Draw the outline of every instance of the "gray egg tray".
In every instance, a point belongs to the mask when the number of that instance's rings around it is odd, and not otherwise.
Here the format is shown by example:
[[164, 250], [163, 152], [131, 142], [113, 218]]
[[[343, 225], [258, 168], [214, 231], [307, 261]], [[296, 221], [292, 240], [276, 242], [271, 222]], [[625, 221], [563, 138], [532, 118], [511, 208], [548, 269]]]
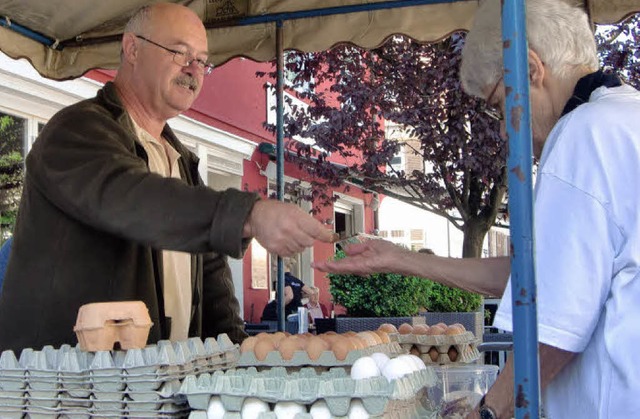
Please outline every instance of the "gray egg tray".
[[62, 345], [58, 350], [48, 345], [38, 351], [28, 348], [23, 350], [18, 360], [12, 351], [4, 351], [0, 356], [0, 417], [21, 418], [25, 413], [32, 417], [49, 417], [57, 415], [88, 417], [97, 415], [107, 417], [183, 417], [188, 415], [189, 409], [185, 396], [178, 394], [183, 378], [188, 375], [206, 373], [235, 366], [239, 357], [239, 348], [223, 333], [216, 338], [208, 338], [203, 342], [199, 337], [177, 342], [162, 341], [144, 348], [124, 351], [110, 351], [84, 352], [77, 346]]
[[[338, 367], [321, 372], [309, 367], [290, 373], [283, 367], [277, 367], [259, 372], [254, 366], [246, 369], [235, 369], [197, 376], [187, 376], [183, 381], [180, 393], [185, 395], [191, 408], [195, 410], [206, 411], [211, 397], [218, 394], [223, 405], [229, 413], [239, 413], [246, 398], [253, 397], [258, 398], [268, 403], [275, 403], [279, 401], [290, 401], [310, 406], [317, 400], [324, 399], [330, 411], [335, 417], [346, 416], [352, 399], [360, 399], [371, 417], [387, 416], [390, 412], [419, 408], [419, 399], [425, 389], [436, 384], [437, 378], [432, 368], [428, 368], [411, 373], [399, 379], [388, 382], [386, 378], [381, 376], [360, 380], [351, 379], [346, 369]], [[399, 418], [407, 418], [406, 414]]]
[[289, 367], [306, 366], [321, 366], [325, 367], [340, 366], [351, 366], [358, 359], [376, 352], [381, 352], [393, 357], [403, 354], [407, 354], [408, 350], [404, 350], [399, 343], [395, 342], [385, 344], [381, 344], [357, 350], [350, 350], [344, 360], [338, 360], [333, 352], [329, 350], [322, 352], [317, 360], [311, 360], [306, 351], [295, 351], [291, 360], [284, 360], [278, 350], [270, 351], [264, 360], [258, 360], [253, 351], [248, 351], [240, 354], [240, 358], [237, 363], [237, 367], [264, 366], [276, 367], [283, 366]]
[[389, 334], [389, 338], [402, 344], [410, 344], [434, 346], [462, 344], [476, 342], [476, 338], [472, 332], [466, 331], [465, 332], [457, 335], [421, 335], [410, 333], [412, 334], [397, 334], [399, 333]]
[[[442, 364], [465, 363], [470, 363], [474, 362], [480, 358], [480, 353], [477, 347], [479, 342], [472, 333], [467, 331], [462, 334], [456, 335], [436, 335], [396, 334], [392, 336], [392, 339], [397, 340], [402, 348], [408, 352], [415, 346], [420, 354], [419, 356], [427, 365], [432, 364], [440, 365]], [[449, 357], [448, 352], [451, 347], [456, 349], [458, 356], [454, 362]], [[434, 362], [428, 353], [432, 348], [436, 348], [439, 355]]]

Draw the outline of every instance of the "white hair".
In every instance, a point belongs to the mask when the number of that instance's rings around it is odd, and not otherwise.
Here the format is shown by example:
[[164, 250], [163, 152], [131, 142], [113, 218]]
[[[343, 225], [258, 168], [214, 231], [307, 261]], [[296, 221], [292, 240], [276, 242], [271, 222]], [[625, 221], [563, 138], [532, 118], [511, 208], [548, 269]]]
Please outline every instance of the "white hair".
[[[562, 79], [569, 78], [576, 70], [586, 68], [595, 72], [599, 67], [595, 39], [585, 12], [578, 4], [570, 4], [565, 0], [526, 0], [527, 36], [530, 49], [536, 52], [551, 74]], [[473, 26], [467, 37], [463, 51], [460, 78], [465, 91], [473, 96], [484, 97], [483, 91], [488, 86], [497, 82], [503, 71], [502, 57], [501, 10], [501, 0], [484, 0], [478, 8]]]
[[146, 33], [145, 32], [148, 28], [148, 22], [150, 21], [151, 9], [150, 5], [143, 6], [134, 13], [127, 23], [124, 29], [124, 33], [132, 33], [141, 35]]

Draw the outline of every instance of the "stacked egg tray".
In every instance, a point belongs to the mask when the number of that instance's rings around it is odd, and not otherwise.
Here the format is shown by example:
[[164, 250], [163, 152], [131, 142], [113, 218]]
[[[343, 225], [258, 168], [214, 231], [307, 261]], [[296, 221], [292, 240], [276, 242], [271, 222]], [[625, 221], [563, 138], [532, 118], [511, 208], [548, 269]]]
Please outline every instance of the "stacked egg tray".
[[349, 351], [344, 360], [337, 359], [333, 351], [328, 350], [322, 352], [316, 360], [311, 360], [306, 351], [295, 351], [291, 359], [287, 360], [283, 359], [279, 351], [276, 350], [268, 352], [264, 360], [257, 359], [253, 351], [248, 351], [241, 354], [237, 364], [238, 367], [247, 367], [251, 366], [268, 367], [277, 367], [281, 366], [290, 367], [313, 366], [323, 367], [346, 366], [350, 366], [359, 358], [378, 352], [386, 353], [391, 358], [408, 352], [397, 342], [391, 342], [389, 343], [376, 345], [361, 349]]
[[[336, 367], [319, 373], [312, 367], [303, 368], [296, 372], [289, 372], [282, 366], [259, 372], [254, 366], [246, 369], [237, 369], [185, 377], [180, 392], [185, 395], [193, 411], [189, 417], [195, 419], [205, 419], [208, 405], [212, 396], [218, 396], [226, 411], [223, 419], [240, 419], [244, 400], [248, 398], [257, 398], [271, 405], [281, 402], [293, 402], [304, 406], [307, 412], [312, 404], [319, 400], [324, 400], [332, 416], [336, 418], [346, 417], [352, 400], [360, 400], [371, 418], [405, 419], [422, 418], [429, 416], [429, 412], [421, 405], [426, 396], [426, 389], [435, 385], [437, 378], [432, 368], [421, 369], [390, 382], [386, 378], [381, 376], [358, 380], [353, 380], [344, 368]], [[275, 418], [274, 412], [266, 412], [257, 417], [264, 419]], [[310, 413], [300, 413], [295, 416], [296, 419], [312, 419]]]
[[[480, 358], [480, 353], [477, 347], [478, 341], [472, 332], [466, 331], [464, 333], [456, 335], [431, 335], [409, 334], [389, 334], [390, 339], [400, 344], [404, 351], [408, 352], [413, 348], [417, 348], [419, 357], [424, 361], [426, 365], [433, 364], [469, 363], [474, 362]], [[455, 348], [457, 352], [457, 357], [455, 361], [451, 360], [448, 353], [451, 348]], [[438, 351], [438, 356], [434, 359], [430, 356], [429, 351], [434, 348]]]
[[31, 418], [46, 417], [127, 417], [131, 418], [186, 417], [190, 413], [186, 398], [179, 394], [181, 379], [190, 374], [206, 373], [234, 366], [239, 356], [238, 347], [232, 343], [226, 335], [221, 335], [216, 338], [207, 338], [204, 342], [198, 338], [177, 342], [162, 341], [144, 348], [124, 351], [108, 351], [86, 352], [66, 344], [57, 349], [47, 345], [39, 351], [28, 348], [23, 350], [18, 360], [13, 351], [4, 351], [0, 356], [0, 418], [22, 418], [24, 414]]

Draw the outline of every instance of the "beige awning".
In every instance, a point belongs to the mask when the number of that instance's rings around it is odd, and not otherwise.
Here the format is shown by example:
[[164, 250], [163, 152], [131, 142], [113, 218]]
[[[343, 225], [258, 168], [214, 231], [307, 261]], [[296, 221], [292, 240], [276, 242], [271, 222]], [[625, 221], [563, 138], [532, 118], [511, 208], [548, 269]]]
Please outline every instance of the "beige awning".
[[[0, 50], [14, 58], [26, 57], [42, 75], [54, 79], [76, 78], [91, 68], [116, 68], [119, 60], [119, 37], [126, 22], [133, 12], [150, 0], [0, 0], [0, 17], [5, 17], [9, 22], [34, 31], [55, 42], [52, 48], [0, 26]], [[349, 42], [364, 47], [379, 46], [389, 35], [403, 33], [423, 42], [439, 40], [457, 29], [469, 29], [478, 0], [464, 0], [457, 2], [304, 18], [284, 21], [284, 48], [311, 51], [325, 50], [341, 42]], [[238, 26], [234, 24], [243, 19], [277, 14], [383, 2], [382, 0], [174, 0], [191, 8], [200, 15], [208, 28], [211, 59], [217, 65], [239, 55], [260, 61], [271, 60], [275, 55], [275, 23], [266, 23]], [[602, 24], [615, 22], [640, 9], [640, 0], [587, 0], [593, 19]]]

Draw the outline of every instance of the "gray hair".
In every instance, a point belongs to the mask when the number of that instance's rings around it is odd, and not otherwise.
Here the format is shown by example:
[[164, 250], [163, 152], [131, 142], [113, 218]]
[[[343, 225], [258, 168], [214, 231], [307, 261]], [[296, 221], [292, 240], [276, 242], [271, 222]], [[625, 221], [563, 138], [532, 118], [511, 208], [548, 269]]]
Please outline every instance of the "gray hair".
[[[582, 8], [565, 0], [526, 0], [527, 23], [527, 36], [530, 49], [536, 52], [545, 65], [552, 74], [562, 79], [568, 78], [575, 70], [583, 67], [595, 72], [599, 67], [595, 39], [590, 26], [587, 15]], [[484, 0], [478, 8], [473, 26], [467, 37], [463, 51], [460, 78], [465, 91], [473, 96], [484, 97], [483, 89], [497, 82], [503, 71], [502, 57], [501, 10], [501, 0]]]
[[124, 29], [124, 33], [145, 34], [145, 32], [148, 28], [148, 25], [150, 21], [151, 9], [152, 9], [150, 5], [146, 5], [138, 9], [129, 20], [126, 25]]

